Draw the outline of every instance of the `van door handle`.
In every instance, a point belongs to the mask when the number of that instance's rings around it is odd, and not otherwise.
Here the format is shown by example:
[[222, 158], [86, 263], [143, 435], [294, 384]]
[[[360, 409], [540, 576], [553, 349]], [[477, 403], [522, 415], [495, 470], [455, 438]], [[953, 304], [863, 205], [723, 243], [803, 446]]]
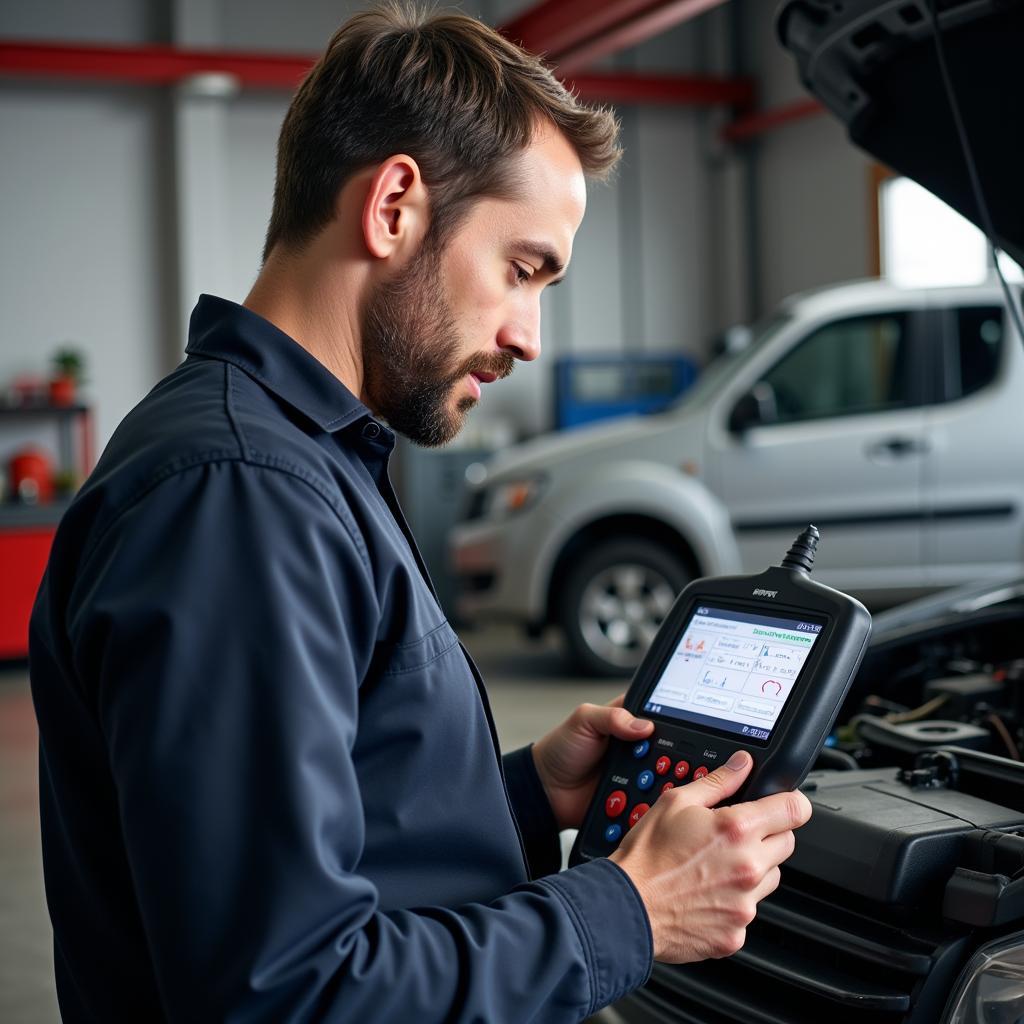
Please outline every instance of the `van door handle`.
[[866, 450], [868, 457], [873, 459], [900, 458], [927, 453], [930, 446], [926, 440], [906, 437], [893, 437], [868, 446]]

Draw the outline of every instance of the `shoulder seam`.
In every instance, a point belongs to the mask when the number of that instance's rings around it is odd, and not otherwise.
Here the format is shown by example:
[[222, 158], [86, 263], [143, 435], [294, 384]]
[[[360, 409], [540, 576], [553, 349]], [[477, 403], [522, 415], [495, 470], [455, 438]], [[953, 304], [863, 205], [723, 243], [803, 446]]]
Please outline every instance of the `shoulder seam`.
[[246, 461], [247, 447], [245, 438], [235, 412], [233, 398], [232, 365], [228, 362], [224, 362], [225, 378], [225, 412], [239, 447], [239, 452], [243, 460]]
[[213, 451], [180, 458], [168, 463], [136, 490], [111, 517], [109, 522], [82, 554], [79, 567], [84, 568], [99, 545], [121, 518], [164, 482], [200, 466], [235, 462], [293, 477], [303, 482], [321, 497], [338, 519], [354, 545], [366, 570], [372, 571], [365, 543], [349, 510], [335, 500], [319, 478], [298, 466], [276, 457], [250, 454], [248, 459], [239, 453], [223, 451]]

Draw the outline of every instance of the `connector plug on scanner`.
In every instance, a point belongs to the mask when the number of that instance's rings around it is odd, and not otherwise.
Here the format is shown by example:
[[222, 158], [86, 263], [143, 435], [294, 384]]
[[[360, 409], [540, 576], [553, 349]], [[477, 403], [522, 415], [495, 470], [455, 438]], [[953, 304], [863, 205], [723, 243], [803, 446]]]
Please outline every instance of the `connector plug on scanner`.
[[781, 563], [781, 567], [796, 569], [809, 575], [812, 570], [816, 551], [820, 538], [819, 530], [811, 523], [794, 541]]

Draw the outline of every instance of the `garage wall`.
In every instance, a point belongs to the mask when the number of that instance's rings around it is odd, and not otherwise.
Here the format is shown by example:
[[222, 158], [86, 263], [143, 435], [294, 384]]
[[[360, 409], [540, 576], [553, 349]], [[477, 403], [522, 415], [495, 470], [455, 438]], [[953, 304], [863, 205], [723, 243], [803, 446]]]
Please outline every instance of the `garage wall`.
[[[823, 114], [789, 124], [760, 137], [751, 146], [755, 187], [756, 253], [751, 290], [755, 316], [762, 316], [780, 299], [793, 292], [838, 281], [868, 276], [871, 266], [869, 213], [869, 161], [848, 142], [845, 132], [836, 120]], [[775, 5], [756, 0], [734, 0], [738, 18], [742, 66], [758, 79], [762, 107], [769, 110], [807, 97], [798, 79], [794, 61], [777, 44], [773, 26]]]
[[[0, 81], [0, 219], [0, 307], [4, 312], [0, 349], [0, 384], [19, 374], [48, 372], [48, 358], [59, 345], [70, 341], [87, 351], [91, 393], [98, 395], [98, 432], [105, 440], [116, 423], [151, 386], [165, 361], [168, 280], [172, 258], [163, 240], [169, 228], [166, 119], [167, 98], [152, 90], [114, 90], [77, 84], [70, 86], [19, 79]], [[56, 30], [64, 41], [134, 43], [155, 42], [164, 27], [156, 11], [131, 0], [101, 0], [85, 5], [68, 0], [40, 0], [32, 4], [0, 4], [0, 38], [53, 38]], [[35, 432], [36, 427], [17, 432], [6, 428], [0, 438], [0, 461]]]
[[[287, 97], [271, 92], [222, 99], [141, 89], [0, 81], [0, 133], [21, 143], [4, 149], [0, 165], [5, 183], [0, 200], [8, 228], [0, 238], [0, 258], [17, 270], [0, 281], [7, 326], [0, 377], [43, 366], [40, 356], [64, 339], [77, 339], [89, 353], [100, 441], [156, 379], [180, 359], [186, 315], [200, 289], [242, 299], [255, 276], [272, 193], [274, 148]], [[704, 242], [708, 184], [698, 144], [699, 115], [684, 108], [622, 110], [627, 156], [614, 185], [593, 187], [569, 279], [545, 301], [543, 341], [547, 358], [518, 372], [476, 416], [485, 432], [491, 419], [507, 420], [516, 434], [534, 433], [549, 426], [551, 357], [565, 353], [670, 347], [701, 354], [713, 325], [706, 284], [710, 269]], [[275, 0], [177, 0], [173, 3], [106, 0], [88, 5], [53, 1], [0, 8], [0, 36], [59, 41], [166, 42], [258, 50], [316, 52], [356, 2], [304, 0], [285, 9]], [[629, 68], [687, 71], [695, 61], [693, 33], [685, 26], [623, 58]], [[484, 0], [465, 9], [498, 23], [523, 8], [522, 0]]]
[[[3, 274], [0, 289], [5, 315], [0, 380], [30, 369], [45, 370], [44, 356], [65, 339], [77, 340], [89, 353], [101, 444], [135, 401], [182, 356], [186, 315], [201, 289], [242, 300], [255, 276], [271, 199], [276, 135], [288, 98], [272, 92], [217, 98], [147, 89], [1, 80], [0, 135], [18, 142], [0, 150]], [[613, 185], [592, 187], [568, 280], [543, 301], [543, 359], [519, 371], [473, 415], [476, 434], [489, 432], [494, 422], [524, 436], [550, 426], [551, 359], [569, 353], [669, 348], [703, 356], [712, 334], [748, 314], [755, 291], [761, 309], [793, 289], [865, 273], [864, 161], [852, 155], [840, 130], [823, 117], [787, 128], [759, 142], [755, 156], [758, 244], [753, 255], [746, 245], [744, 182], [740, 161], [714, 142], [721, 116], [677, 107], [623, 107], [620, 112], [626, 156]], [[256, 50], [316, 52], [358, 0], [299, 0], [285, 8], [276, 0], [99, 0], [86, 6], [66, 0], [44, 0], [30, 5], [0, 5], [0, 37], [62, 41], [163, 42]], [[614, 66], [641, 71], [726, 71], [728, 19], [725, 7], [616, 58]], [[770, 34], [770, 4], [732, 0], [740, 16], [745, 64], [764, 78], [766, 104], [800, 95], [792, 69]], [[464, 8], [499, 23], [526, 7], [524, 0], [478, 0]]]
[[0, 32], [3, 38], [31, 41], [43, 39], [60, 40], [68, 42], [101, 44], [106, 42], [127, 44], [165, 41], [170, 22], [170, 9], [166, 4], [141, 2], [137, 0], [90, 0], [89, 4], [74, 0], [31, 0], [31, 2], [11, 2], [0, 4]]

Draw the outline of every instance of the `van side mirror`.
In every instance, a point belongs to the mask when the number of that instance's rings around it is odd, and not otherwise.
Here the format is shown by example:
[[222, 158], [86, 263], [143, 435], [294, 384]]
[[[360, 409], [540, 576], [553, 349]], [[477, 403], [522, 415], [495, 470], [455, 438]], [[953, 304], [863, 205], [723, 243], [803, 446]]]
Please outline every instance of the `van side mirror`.
[[741, 435], [753, 427], [773, 423], [778, 420], [778, 411], [775, 393], [772, 385], [764, 380], [755, 385], [753, 389], [742, 396], [735, 405], [729, 417], [728, 426], [731, 433]]

